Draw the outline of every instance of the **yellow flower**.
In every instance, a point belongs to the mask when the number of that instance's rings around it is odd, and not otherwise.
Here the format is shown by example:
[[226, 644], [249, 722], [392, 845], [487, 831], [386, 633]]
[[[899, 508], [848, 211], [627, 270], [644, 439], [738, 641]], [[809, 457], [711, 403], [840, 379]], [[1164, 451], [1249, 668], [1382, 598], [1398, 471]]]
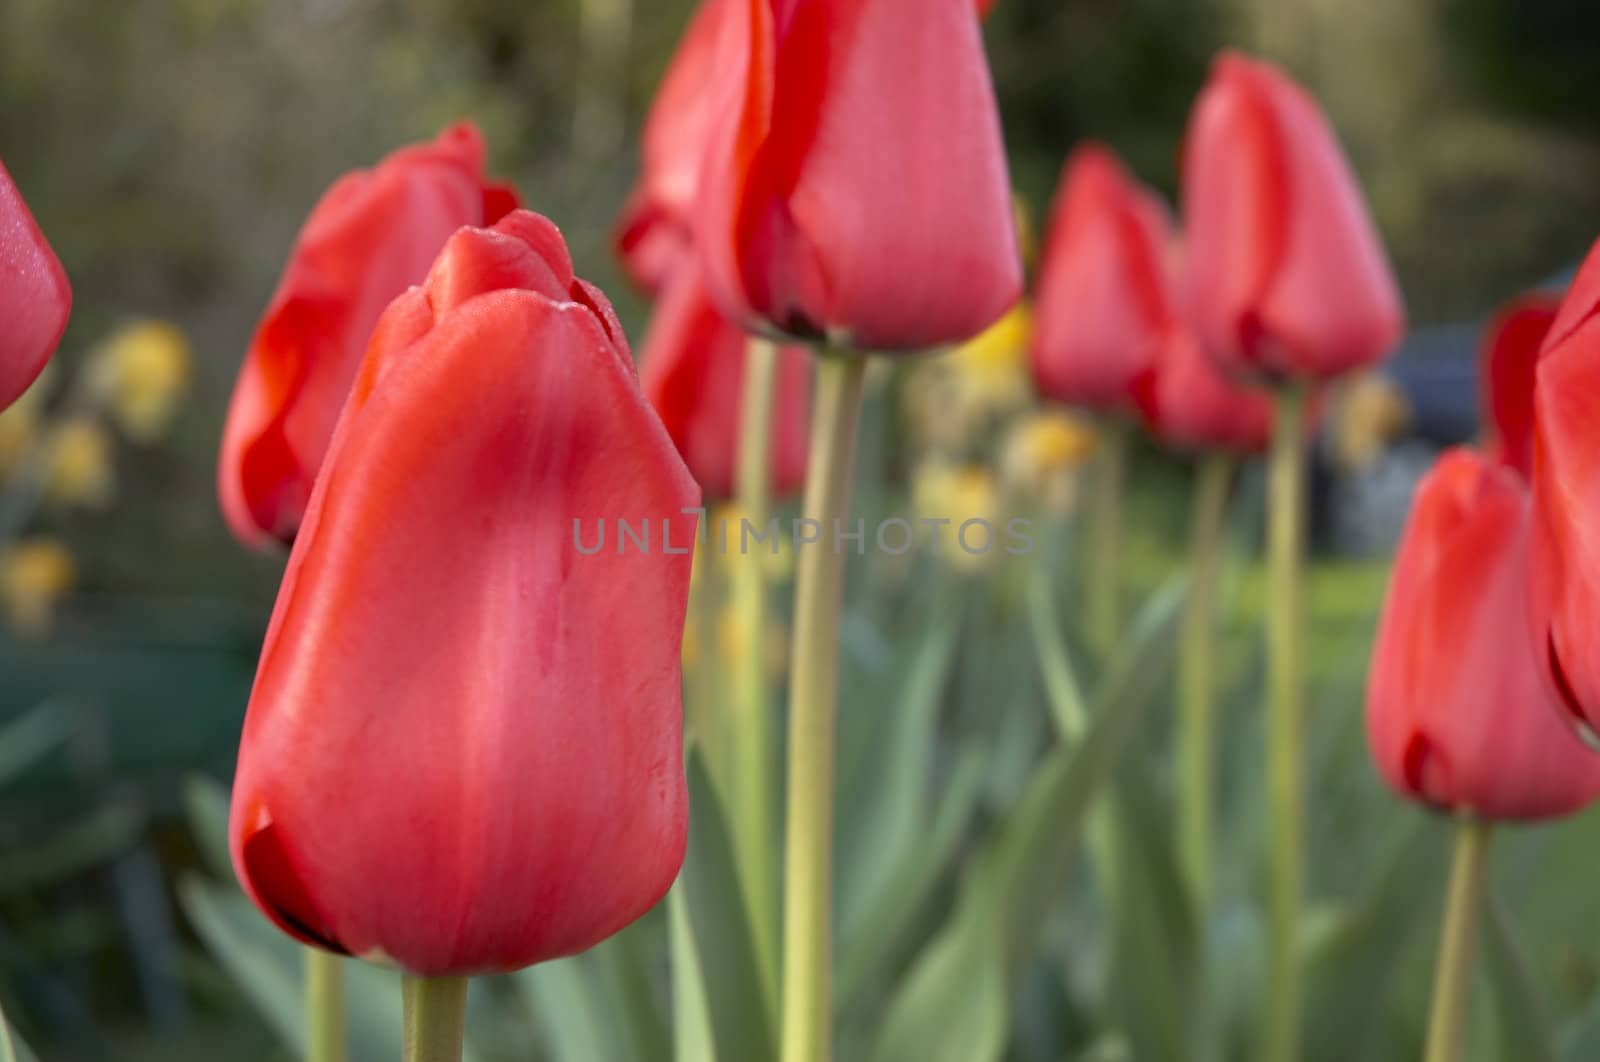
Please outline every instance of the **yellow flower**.
[[699, 654], [699, 638], [698, 625], [692, 621], [685, 624], [681, 646], [681, 659], [682, 667], [687, 671], [692, 671], [697, 661]]
[[1004, 530], [1000, 525], [998, 490], [990, 470], [978, 465], [953, 465], [936, 459], [922, 464], [913, 474], [912, 505], [920, 537], [935, 554], [958, 570], [972, 572], [984, 569], [1003, 551]]
[[55, 373], [54, 363], [50, 363], [34, 383], [7, 409], [0, 411], [0, 477], [8, 473], [18, 465], [34, 444], [43, 421], [43, 405], [50, 392]]
[[1031, 306], [1025, 302], [1020, 303], [984, 332], [956, 349], [951, 360], [974, 399], [987, 413], [1004, 411], [1026, 402], [1030, 394], [1028, 370], [1028, 348], [1032, 328]]
[[991, 418], [1007, 414], [1029, 402], [1031, 391], [1027, 352], [1031, 331], [1031, 308], [1021, 302], [986, 331], [945, 355], [914, 367], [906, 385], [906, 410], [914, 436], [921, 444], [948, 451], [963, 449]]
[[[725, 674], [737, 675], [749, 643], [750, 622], [745, 612], [736, 601], [730, 601], [721, 608], [717, 619], [719, 663]], [[768, 681], [774, 681], [785, 675], [789, 644], [788, 628], [780, 619], [769, 611], [764, 635], [761, 661], [763, 673]]]
[[1002, 449], [1001, 466], [1002, 478], [1008, 494], [1035, 502], [1042, 510], [1057, 515], [1069, 514], [1077, 500], [1077, 472], [1096, 451], [1097, 439], [1090, 423], [1084, 418], [1064, 411], [1050, 410], [1035, 413], [1014, 423], [1008, 432]]
[[1033, 219], [1033, 211], [1027, 201], [1019, 195], [1013, 194], [1014, 216], [1020, 255], [1024, 264], [1031, 267], [1034, 261], [1037, 250], [1037, 234]]
[[768, 583], [782, 583], [792, 577], [795, 560], [785, 521], [771, 513], [763, 526], [752, 520], [746, 530], [747, 512], [735, 501], [727, 501], [710, 512], [706, 533], [710, 536], [713, 553], [729, 579], [737, 578], [738, 565], [749, 562], [760, 565]]
[[116, 331], [99, 346], [86, 366], [87, 384], [98, 407], [107, 409], [120, 428], [135, 440], [147, 443], [155, 441], [165, 432], [191, 380], [193, 357], [191, 345], [182, 331], [171, 323], [151, 320], [133, 323]]
[[36, 412], [20, 404], [0, 413], [0, 476], [9, 473], [30, 449], [38, 432], [40, 418]]
[[25, 637], [41, 637], [48, 633], [58, 600], [69, 591], [75, 579], [75, 568], [70, 551], [57, 540], [40, 538], [20, 541], [0, 553], [0, 599], [10, 624]]
[[67, 418], [51, 428], [45, 475], [45, 497], [55, 504], [96, 509], [105, 508], [115, 495], [115, 476], [112, 439], [103, 425], [92, 418], [80, 415]]
[[1335, 462], [1347, 472], [1359, 471], [1376, 459], [1390, 443], [1402, 436], [1411, 423], [1412, 409], [1406, 396], [1392, 380], [1381, 372], [1367, 372], [1350, 381], [1342, 390], [1337, 403], [1330, 443]]

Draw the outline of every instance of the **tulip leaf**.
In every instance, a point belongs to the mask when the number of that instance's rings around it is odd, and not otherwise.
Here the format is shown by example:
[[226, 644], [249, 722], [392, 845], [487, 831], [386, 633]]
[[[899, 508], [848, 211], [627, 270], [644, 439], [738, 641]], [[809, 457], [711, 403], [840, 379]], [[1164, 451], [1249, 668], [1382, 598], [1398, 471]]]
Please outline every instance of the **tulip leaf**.
[[650, 926], [642, 920], [580, 955], [535, 965], [511, 976], [534, 1011], [536, 1029], [543, 1034], [554, 1058], [615, 1058], [639, 1061], [665, 1059], [666, 1031], [635, 953], [635, 943]]
[[885, 721], [879, 737], [868, 744], [877, 752], [869, 790], [855, 794], [841, 832], [838, 934], [842, 941], [854, 940], [867, 929], [869, 913], [880, 909], [896, 883], [902, 863], [921, 854], [925, 840], [927, 810], [931, 803], [938, 711], [953, 665], [961, 625], [959, 608], [938, 612], [919, 645], [897, 703], [858, 706], [859, 710], [876, 710]]
[[1173, 839], [1150, 779], [1140, 771], [1125, 769], [1113, 802], [1108, 802], [1114, 838], [1111, 849], [1116, 865], [1115, 879], [1120, 885], [1112, 903], [1113, 957], [1108, 998], [1109, 1024], [1125, 1030], [1134, 1058], [1178, 1060], [1198, 1055], [1195, 919], [1187, 886], [1176, 860]]
[[691, 806], [688, 852], [678, 887], [684, 890], [686, 914], [698, 958], [711, 1015], [716, 1055], [726, 1059], [762, 1059], [774, 1056], [773, 1027], [762, 990], [754, 937], [737, 871], [726, 815], [698, 751], [691, 753], [687, 767]]
[[298, 946], [259, 916], [240, 893], [208, 883], [194, 875], [179, 881], [178, 897], [194, 929], [280, 1039], [298, 1055], [303, 1055], [306, 1047]]
[[0, 1011], [0, 1062], [38, 1062], [35, 1055], [10, 1026], [9, 1020]]
[[82, 717], [71, 704], [58, 700], [47, 700], [0, 726], [0, 787], [6, 786], [68, 742], [80, 729]]
[[1050, 909], [1065, 888], [1076, 846], [1093, 802], [1110, 781], [1145, 708], [1171, 664], [1177, 619], [1187, 586], [1178, 581], [1154, 593], [1117, 650], [1095, 696], [1091, 723], [1081, 742], [1058, 745], [1037, 768], [1021, 801], [1003, 826], [981, 872], [992, 886], [992, 899], [1003, 919], [1008, 967], [1013, 971], [1029, 957]]
[[855, 999], [862, 987], [877, 974], [884, 973], [909, 948], [920, 916], [940, 883], [940, 871], [951, 863], [976, 807], [983, 777], [982, 756], [976, 749], [966, 752], [943, 787], [938, 806], [913, 851], [905, 854], [872, 908], [862, 915], [858, 926], [841, 931], [834, 989], [836, 1006]]
[[1048, 700], [1058, 733], [1071, 738], [1079, 736], [1087, 724], [1088, 715], [1081, 687], [1072, 663], [1049, 581], [1040, 579], [1031, 581], [1026, 592], [1031, 629]]
[[66, 879], [86, 870], [109, 862], [137, 846], [147, 826], [147, 818], [142, 808], [132, 801], [118, 799], [100, 805], [49, 838], [23, 851], [12, 851], [7, 861], [0, 865], [0, 896], [9, 896]]
[[1552, 1032], [1537, 991], [1527, 956], [1503, 902], [1492, 890], [1485, 905], [1483, 933], [1485, 979], [1490, 991], [1500, 1044], [1496, 1057], [1528, 1062], [1554, 1062], [1556, 1053]]
[[[269, 923], [237, 888], [211, 883], [193, 874], [179, 880], [178, 897], [196, 932], [281, 1041], [299, 1056], [305, 1052], [303, 971], [306, 949]], [[398, 1058], [402, 1049], [402, 1007], [399, 974], [351, 959], [344, 963], [349, 1048], [353, 1062]], [[469, 1044], [463, 1058], [478, 1057]]]
[[1563, 1029], [1560, 1041], [1559, 1059], [1563, 1062], [1591, 1062], [1600, 1056], [1600, 994], [1591, 999], [1589, 1006], [1577, 1014]]
[[228, 824], [230, 809], [229, 793], [221, 784], [208, 776], [196, 774], [186, 778], [183, 795], [185, 810], [191, 833], [206, 868], [222, 880], [232, 880], [233, 872], [229, 847]]
[[961, 907], [954, 921], [929, 943], [894, 998], [871, 1053], [871, 1062], [990, 1062], [1002, 1056], [1007, 1036], [1009, 1002], [1003, 949], [985, 910], [977, 906]]
[[674, 1062], [716, 1062], [716, 1047], [709, 1002], [707, 998], [702, 965], [690, 922], [684, 890], [680, 882], [670, 891], [667, 899], [669, 926], [671, 969], [674, 993]]
[[1072, 857], [1093, 799], [1106, 787], [1154, 689], [1170, 663], [1183, 585], [1175, 583], [1153, 596], [1113, 660], [1095, 700], [1096, 710], [1081, 742], [1058, 744], [1036, 768], [1020, 800], [1000, 825], [969, 872], [952, 918], [923, 950], [892, 1000], [872, 1055], [874, 1062], [908, 1062], [947, 1058], [961, 1062], [995, 1062], [1004, 1051], [1012, 989], [1040, 937], [1055, 902], [1066, 890]]
[[1448, 866], [1445, 832], [1420, 815], [1408, 811], [1395, 815], [1378, 873], [1361, 901], [1307, 952], [1304, 1057], [1315, 1062], [1378, 1056], [1374, 1038], [1381, 1034], [1388, 991], [1412, 946], [1417, 928], [1436, 923], [1444, 889], [1442, 868]]
[[529, 996], [536, 1015], [535, 1026], [542, 1034], [554, 1058], [629, 1058], [638, 1057], [625, 1046], [625, 1035], [619, 1023], [615, 1022], [613, 1001], [589, 953], [529, 967], [513, 976]]

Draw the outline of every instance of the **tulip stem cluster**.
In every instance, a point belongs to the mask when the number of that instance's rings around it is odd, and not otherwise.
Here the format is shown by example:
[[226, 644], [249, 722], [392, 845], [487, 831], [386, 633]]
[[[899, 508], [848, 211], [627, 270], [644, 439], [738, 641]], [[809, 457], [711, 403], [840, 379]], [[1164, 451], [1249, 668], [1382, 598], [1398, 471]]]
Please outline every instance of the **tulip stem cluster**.
[[1086, 608], [1089, 635], [1097, 652], [1108, 655], [1116, 643], [1120, 620], [1120, 576], [1119, 549], [1122, 532], [1122, 498], [1130, 439], [1129, 426], [1119, 420], [1108, 420], [1102, 427], [1100, 456], [1093, 480], [1089, 535], [1089, 555], [1093, 560], [1087, 565]]
[[[844, 553], [831, 550], [812, 550], [801, 553], [797, 568], [790, 681], [783, 947], [781, 1062], [813, 1062], [830, 1056], [831, 851], [839, 636], [838, 624], [842, 601]], [[830, 527], [847, 516], [857, 427], [860, 418], [866, 358], [830, 351], [819, 356], [804, 515]]]
[[463, 977], [424, 978], [407, 974], [403, 980], [404, 1029], [403, 1062], [458, 1062], [462, 1058], [468, 979]]
[[1268, 695], [1266, 730], [1269, 816], [1268, 985], [1264, 1049], [1266, 1062], [1292, 1062], [1297, 1058], [1301, 975], [1297, 952], [1304, 874], [1304, 796], [1302, 786], [1304, 727], [1303, 681], [1304, 651], [1302, 594], [1305, 542], [1305, 458], [1308, 387], [1294, 380], [1280, 387], [1268, 474], [1268, 505], [1269, 597], [1267, 605]]
[[347, 1055], [345, 1036], [345, 1010], [344, 958], [317, 947], [307, 946], [305, 950], [305, 993], [307, 1028], [307, 1062], [345, 1062]]
[[[736, 850], [762, 976], [764, 994], [770, 1006], [775, 1003], [777, 967], [776, 860], [772, 845], [775, 830], [773, 749], [765, 665], [769, 604], [764, 566], [758, 557], [743, 557], [733, 590], [738, 614], [745, 629], [739, 655], [735, 693], [733, 830]], [[753, 337], [748, 341], [737, 470], [737, 489], [742, 516], [757, 526], [766, 526], [770, 506], [771, 418], [777, 379], [778, 351], [772, 341]]]
[[1474, 945], [1485, 893], [1489, 824], [1464, 815], [1458, 824], [1447, 902], [1436, 969], [1425, 1062], [1460, 1062], [1464, 1049], [1465, 1020], [1470, 992]]
[[1198, 913], [1207, 911], [1213, 887], [1212, 826], [1215, 814], [1214, 665], [1215, 596], [1225, 539], [1228, 496], [1236, 461], [1223, 451], [1205, 455], [1198, 467], [1194, 490], [1191, 538], [1190, 583], [1183, 622], [1179, 682], [1179, 719], [1180, 851]]

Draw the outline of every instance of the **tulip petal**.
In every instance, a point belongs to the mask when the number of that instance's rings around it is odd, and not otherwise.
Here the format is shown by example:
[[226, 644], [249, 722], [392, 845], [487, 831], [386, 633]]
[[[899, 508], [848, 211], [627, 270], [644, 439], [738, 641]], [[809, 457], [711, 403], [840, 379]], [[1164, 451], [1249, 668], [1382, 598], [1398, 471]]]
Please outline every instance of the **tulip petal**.
[[715, 298], [731, 318], [811, 338], [826, 336], [859, 349], [908, 350], [969, 338], [1000, 317], [1021, 295], [1021, 266], [998, 116], [975, 11], [969, 0], [819, 0], [806, 4], [750, 0], [738, 17], [727, 18], [716, 65], [719, 90], [710, 104], [719, 121], [708, 152], [696, 226]]
[[1107, 410], [1124, 410], [1133, 404], [1135, 381], [1151, 367], [1175, 311], [1165, 272], [1171, 227], [1165, 207], [1155, 195], [1137, 183], [1117, 158], [1099, 144], [1089, 143], [1077, 148], [1067, 161], [1052, 212], [1035, 302], [1035, 327], [1029, 349], [1036, 383], [1045, 396], [1065, 403]]
[[1536, 367], [1543, 341], [1555, 317], [1559, 301], [1551, 295], [1533, 294], [1514, 301], [1501, 310], [1486, 328], [1481, 353], [1480, 385], [1487, 450], [1492, 456], [1516, 469], [1525, 478], [1531, 474], [1533, 441], [1533, 397]]
[[[687, 822], [682, 757], [680, 645], [698, 492], [610, 334], [595, 292], [574, 279], [554, 225], [516, 213], [491, 230], [463, 230], [451, 238], [425, 286], [406, 293], [385, 313], [332, 441], [293, 551], [269, 630], [242, 740], [231, 833], [235, 865], [249, 894], [287, 933], [431, 976], [508, 970], [585, 949], [639, 916], [663, 895], [681, 863]], [[602, 521], [655, 530], [651, 548], [580, 549], [575, 529]]]
[[1534, 397], [1536, 440], [1533, 465], [1534, 527], [1532, 538], [1533, 602], [1536, 635], [1548, 643], [1547, 654], [1560, 673], [1552, 676], [1552, 684], [1561, 686], [1565, 702], [1578, 705], [1592, 730], [1600, 725], [1600, 674], [1591, 666], [1587, 647], [1600, 643], [1600, 599], [1593, 579], [1600, 570], [1600, 449], [1593, 440], [1597, 427], [1592, 398], [1600, 384], [1600, 319], [1592, 316], [1553, 347], [1547, 345], [1538, 365]]
[[[724, 318], [709, 297], [697, 268], [691, 262], [667, 285], [643, 345], [642, 389], [709, 499], [733, 498], [737, 479], [736, 463], [742, 430], [748, 336]], [[771, 490], [777, 498], [797, 492], [804, 483], [807, 456], [810, 358], [805, 348], [780, 347], [770, 430]]]
[[286, 270], [253, 339], [234, 392], [224, 432], [218, 482], [223, 511], [237, 538], [250, 545], [293, 540], [330, 436], [377, 319], [392, 299], [423, 278], [448, 236], [463, 225], [483, 225], [515, 205], [515, 193], [505, 186], [487, 183], [483, 175], [485, 148], [478, 130], [464, 123], [446, 129], [433, 143], [399, 149], [372, 170], [348, 174], [333, 185], [317, 205], [298, 236]]
[[1206, 348], [1232, 371], [1327, 378], [1377, 362], [1393, 348], [1405, 326], [1400, 294], [1356, 180], [1324, 115], [1305, 91], [1271, 65], [1233, 53], [1221, 55], [1192, 113], [1183, 151], [1183, 210], [1194, 274], [1188, 293], [1192, 315]]
[[7, 408], [33, 383], [57, 346], [67, 324], [71, 306], [71, 288], [59, 260], [44, 237], [4, 165], [0, 163], [0, 323], [0, 396], [0, 410]]
[[1523, 604], [1527, 594], [1527, 495], [1515, 472], [1469, 450], [1454, 450], [1443, 456], [1419, 487], [1398, 554], [1375, 645], [1368, 691], [1368, 733], [1374, 759], [1388, 783], [1400, 793], [1429, 804], [1490, 819], [1537, 819], [1572, 813], [1600, 795], [1600, 764], [1574, 736], [1542, 674], [1542, 648], [1525, 625]]

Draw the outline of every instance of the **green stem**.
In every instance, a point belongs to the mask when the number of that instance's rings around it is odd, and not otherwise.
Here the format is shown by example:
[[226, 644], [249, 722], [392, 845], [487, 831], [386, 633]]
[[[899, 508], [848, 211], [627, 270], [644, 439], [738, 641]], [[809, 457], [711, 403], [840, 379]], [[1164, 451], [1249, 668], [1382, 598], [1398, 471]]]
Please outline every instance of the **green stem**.
[[408, 974], [403, 977], [404, 1033], [403, 1062], [460, 1062], [462, 1055], [468, 980], [464, 978], [447, 977], [433, 978], [416, 977]]
[[1225, 535], [1228, 496], [1234, 468], [1233, 458], [1221, 452], [1204, 456], [1198, 468], [1193, 497], [1189, 594], [1185, 605], [1179, 667], [1179, 779], [1180, 853], [1196, 903], [1196, 910], [1203, 915], [1209, 908], [1213, 885], [1212, 824], [1215, 816], [1214, 659], [1215, 593]]
[[799, 546], [795, 599], [795, 623], [790, 682], [783, 947], [781, 1062], [822, 1062], [830, 1056], [831, 844], [839, 614], [842, 602], [844, 555], [833, 538], [848, 510], [852, 461], [866, 366], [865, 358], [824, 351], [818, 360], [804, 515], [820, 527], [821, 542]]
[[1266, 1062], [1293, 1062], [1298, 1056], [1298, 1032], [1301, 997], [1298, 938], [1304, 874], [1304, 797], [1302, 789], [1303, 729], [1303, 646], [1302, 584], [1305, 542], [1305, 424], [1307, 391], [1304, 385], [1291, 381], [1277, 394], [1277, 415], [1268, 473], [1268, 575], [1267, 630], [1269, 702], [1266, 721], [1270, 875], [1268, 913], [1269, 940], [1265, 1051]]
[[[765, 659], [770, 608], [761, 545], [752, 545], [750, 555], [744, 554], [742, 529], [736, 529], [739, 539], [734, 599], [744, 629], [740, 657], [736, 664], [736, 690], [733, 721], [732, 796], [734, 842], [770, 1017], [775, 1011], [777, 986], [775, 800], [771, 705], [767, 686]], [[742, 518], [764, 534], [770, 510], [771, 420], [777, 373], [777, 348], [771, 341], [754, 337], [748, 340], [737, 469], [737, 486]]]
[[1109, 655], [1115, 645], [1119, 631], [1121, 583], [1120, 555], [1123, 490], [1129, 444], [1128, 426], [1119, 420], [1111, 420], [1102, 425], [1100, 458], [1093, 477], [1086, 571], [1086, 608], [1089, 636], [1095, 650], [1104, 656]]
[[308, 1062], [344, 1062], [347, 1057], [345, 1026], [344, 958], [316, 947], [306, 947], [305, 952], [305, 988]]
[[1458, 1062], [1463, 1057], [1465, 1020], [1470, 992], [1473, 954], [1485, 889], [1486, 859], [1490, 830], [1488, 824], [1462, 816], [1458, 825], [1447, 904], [1441, 934], [1434, 986], [1425, 1062]]

